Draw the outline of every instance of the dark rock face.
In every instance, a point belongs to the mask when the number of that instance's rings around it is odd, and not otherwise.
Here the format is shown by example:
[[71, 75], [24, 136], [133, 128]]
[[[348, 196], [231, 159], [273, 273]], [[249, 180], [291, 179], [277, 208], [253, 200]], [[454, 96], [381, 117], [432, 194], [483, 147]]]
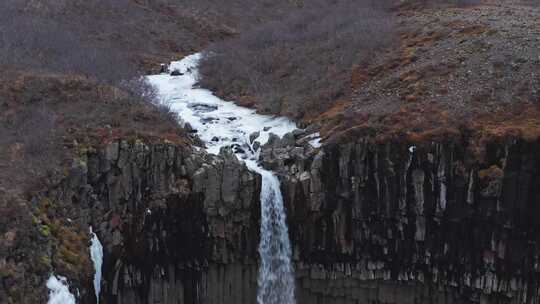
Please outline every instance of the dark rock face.
[[[446, 142], [414, 147], [401, 143], [375, 144], [364, 138], [351, 143], [329, 145], [317, 150], [308, 144], [303, 134], [291, 134], [283, 139], [273, 138], [261, 150], [262, 164], [279, 172], [287, 211], [297, 278], [297, 303], [538, 303], [540, 224], [538, 220], [540, 196], [540, 143], [528, 143], [513, 140], [484, 145], [481, 162], [466, 142]], [[255, 303], [257, 276], [260, 177], [248, 171], [228, 149], [216, 157], [192, 148], [163, 144], [148, 145], [138, 142], [117, 141], [98, 151], [83, 153], [58, 188], [50, 191], [57, 201], [64, 201], [69, 217], [85, 229], [91, 224], [103, 243], [105, 252], [102, 303]], [[87, 281], [71, 283], [82, 292], [81, 303], [94, 303], [90, 272]]]
[[513, 140], [488, 144], [485, 148], [483, 161], [477, 161], [466, 142], [435, 143], [420, 147], [409, 146], [401, 143], [373, 144], [364, 138], [351, 143], [330, 145], [318, 151], [305, 146], [284, 148], [276, 142], [264, 147], [262, 157], [266, 164], [281, 171], [282, 185], [297, 268], [299, 303], [463, 303], [539, 303], [539, 265], [540, 225], [538, 220], [540, 196], [540, 144]]
[[[58, 188], [49, 192], [59, 200], [63, 200], [72, 213], [70, 217], [82, 227], [93, 226], [104, 247], [102, 297], [103, 303], [253, 303], [255, 298], [257, 272], [256, 261], [259, 230], [259, 209], [260, 177], [250, 172], [230, 151], [224, 151], [218, 156], [211, 156], [191, 148], [162, 144], [147, 145], [139, 142], [116, 141], [99, 151], [84, 153]], [[72, 281], [70, 286], [85, 290], [85, 297], [80, 299], [82, 303], [95, 303], [91, 285], [86, 287]]]

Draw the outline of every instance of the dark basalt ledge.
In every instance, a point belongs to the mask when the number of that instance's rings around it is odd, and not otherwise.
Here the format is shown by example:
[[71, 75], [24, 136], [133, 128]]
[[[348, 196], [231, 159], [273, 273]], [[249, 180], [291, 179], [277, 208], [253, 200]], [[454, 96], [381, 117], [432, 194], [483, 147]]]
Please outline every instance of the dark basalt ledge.
[[277, 140], [264, 147], [262, 155], [266, 165], [280, 172], [295, 262], [297, 262], [298, 292], [301, 303], [540, 303], [539, 291], [540, 269], [540, 142], [528, 142], [512, 139], [491, 142], [483, 147], [483, 159], [479, 160], [471, 144], [464, 139], [439, 143], [428, 143], [418, 147], [400, 143], [377, 144], [366, 138], [359, 138], [353, 142], [328, 145], [319, 150], [312, 149], [296, 140], [297, 147], [288, 146]]
[[[538, 303], [540, 221], [536, 220], [540, 212], [540, 142], [530, 143], [510, 139], [486, 144], [483, 160], [478, 160], [465, 140], [426, 144], [414, 148], [402, 143], [375, 144], [364, 137], [350, 143], [329, 145], [314, 150], [299, 133], [281, 139], [273, 138], [262, 149], [261, 157], [264, 165], [279, 172], [287, 212], [297, 278], [297, 303]], [[252, 173], [227, 150], [217, 157], [189, 147], [137, 142], [117, 141], [98, 151], [83, 153], [57, 188], [47, 194], [65, 207], [68, 216], [83, 230], [91, 224], [103, 243], [105, 252], [101, 303], [150, 304], [205, 303], [255, 303], [257, 271], [261, 179]], [[80, 303], [95, 303], [91, 281], [92, 272], [84, 282], [71, 278], [70, 286], [81, 291]]]

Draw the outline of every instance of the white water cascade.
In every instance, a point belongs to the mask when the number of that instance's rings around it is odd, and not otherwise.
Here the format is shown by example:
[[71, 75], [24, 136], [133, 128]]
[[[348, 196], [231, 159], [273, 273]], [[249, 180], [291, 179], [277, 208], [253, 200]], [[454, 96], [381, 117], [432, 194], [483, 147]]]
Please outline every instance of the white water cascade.
[[262, 177], [261, 202], [261, 220], [259, 253], [261, 258], [259, 271], [257, 301], [258, 304], [290, 304], [295, 303], [294, 293], [295, 289], [294, 273], [291, 263], [291, 250], [282, 195], [280, 189], [280, 184], [278, 179], [272, 172], [256, 167], [251, 167], [252, 170], [260, 173]]
[[75, 296], [69, 291], [69, 287], [66, 278], [52, 274], [46, 283], [46, 285], [49, 290], [49, 298], [47, 304], [76, 304]]
[[[291, 121], [283, 117], [274, 117], [257, 114], [254, 110], [238, 106], [231, 102], [224, 101], [213, 95], [210, 91], [196, 87], [198, 74], [197, 69], [201, 54], [193, 54], [180, 61], [171, 63], [170, 70], [176, 70], [181, 75], [173, 76], [165, 74], [149, 76], [147, 80], [157, 88], [162, 102], [167, 104], [181, 117], [182, 123], [190, 125], [205, 143], [209, 153], [218, 154], [223, 147], [231, 147], [239, 159], [244, 160], [249, 169], [262, 175], [262, 187], [260, 196], [261, 204], [261, 221], [259, 250], [260, 260], [257, 299], [257, 304], [295, 304], [295, 285], [293, 268], [291, 262], [291, 249], [286, 222], [286, 216], [278, 178], [271, 172], [260, 167], [257, 162], [259, 154], [253, 144], [256, 140], [261, 145], [266, 143], [271, 133], [281, 136], [296, 129], [296, 125]], [[249, 138], [256, 131], [258, 135], [252, 143]]]
[[102, 271], [103, 253], [103, 249], [102, 245], [97, 236], [92, 230], [90, 226], [91, 243], [90, 248], [90, 255], [93, 262], [95, 272], [94, 277], [94, 286], [96, 298], [97, 299], [96, 303], [99, 304], [99, 298], [101, 282]]

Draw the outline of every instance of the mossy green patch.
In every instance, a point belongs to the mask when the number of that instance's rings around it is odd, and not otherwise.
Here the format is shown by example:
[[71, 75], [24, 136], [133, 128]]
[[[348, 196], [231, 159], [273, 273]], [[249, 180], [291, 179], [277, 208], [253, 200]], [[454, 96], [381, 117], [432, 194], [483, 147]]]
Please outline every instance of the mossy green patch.
[[49, 237], [51, 234], [51, 230], [49, 226], [47, 225], [40, 225], [39, 230], [42, 236], [47, 237]]

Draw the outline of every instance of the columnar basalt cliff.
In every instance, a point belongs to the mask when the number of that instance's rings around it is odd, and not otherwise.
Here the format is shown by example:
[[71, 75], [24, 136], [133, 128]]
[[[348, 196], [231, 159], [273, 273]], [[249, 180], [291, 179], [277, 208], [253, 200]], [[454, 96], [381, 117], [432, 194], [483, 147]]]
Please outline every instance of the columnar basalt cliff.
[[[540, 144], [511, 138], [491, 141], [480, 149], [465, 138], [421, 144], [398, 142], [377, 143], [365, 137], [344, 143], [329, 143], [320, 148], [313, 148], [301, 131], [282, 138], [272, 137], [262, 149], [261, 160], [265, 166], [279, 171], [290, 230], [297, 280], [297, 303], [538, 303], [540, 225], [536, 219], [540, 197]], [[260, 213], [260, 177], [246, 168], [231, 151], [223, 150], [219, 156], [208, 155], [202, 150], [166, 143], [148, 144], [138, 141], [114, 141], [102, 149], [83, 151], [59, 186], [46, 192], [47, 200], [54, 202], [73, 226], [82, 231], [92, 226], [103, 244], [105, 253], [101, 297], [101, 303], [255, 303], [257, 284], [257, 253]], [[67, 273], [73, 290], [78, 290], [80, 303], [94, 303], [91, 280], [92, 272], [77, 277]], [[57, 256], [52, 252], [53, 265], [58, 265]]]
[[320, 149], [313, 149], [296, 139], [296, 147], [285, 141], [294, 142], [294, 138], [276, 139], [263, 148], [263, 159], [268, 166], [281, 169], [284, 197], [289, 213], [289, 222], [297, 268], [300, 303], [433, 303], [539, 303], [539, 227], [537, 219], [540, 196], [540, 143], [515, 139], [493, 140], [479, 149], [473, 146], [473, 141], [465, 138], [416, 145], [399, 142], [377, 143], [367, 138], [359, 138], [346, 143], [329, 144]]
[[[49, 191], [46, 196], [70, 210], [65, 214], [79, 227], [93, 227], [104, 246], [104, 258], [101, 303], [253, 303], [255, 298], [257, 274], [256, 262], [259, 227], [259, 208], [260, 176], [250, 172], [229, 150], [223, 150], [218, 157], [196, 149], [164, 143], [156, 144], [145, 144], [141, 142], [116, 141], [97, 151], [83, 152], [59, 186]], [[83, 290], [80, 300], [84, 303], [95, 303], [89, 279], [83, 282], [71, 280], [73, 289]]]

